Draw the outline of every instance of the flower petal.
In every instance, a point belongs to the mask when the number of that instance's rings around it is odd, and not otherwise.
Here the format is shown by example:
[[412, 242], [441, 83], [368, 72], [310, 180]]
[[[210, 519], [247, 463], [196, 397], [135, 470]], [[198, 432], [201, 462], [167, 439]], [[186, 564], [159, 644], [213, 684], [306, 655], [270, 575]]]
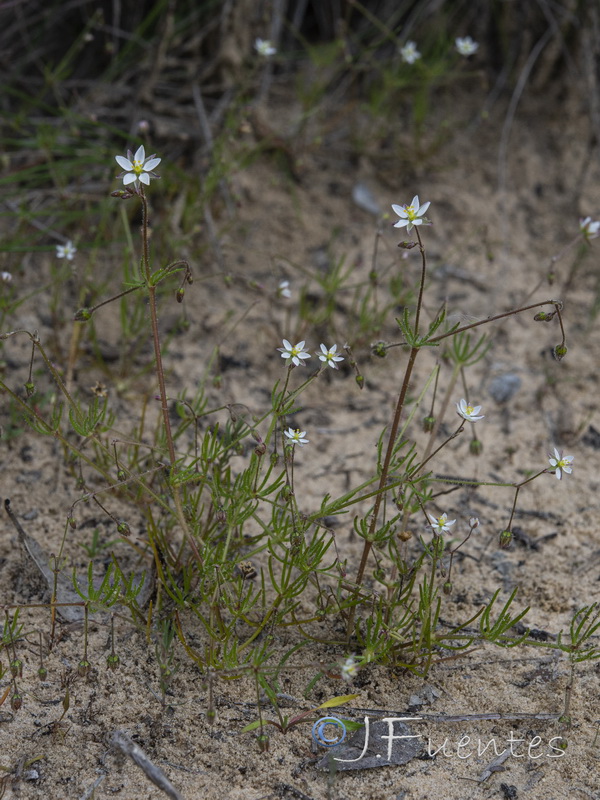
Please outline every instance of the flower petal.
[[124, 185], [127, 185], [137, 180], [137, 176], [133, 173], [130, 172], [124, 176], [123, 177], [123, 181]]
[[133, 165], [130, 160], [122, 156], [118, 155], [114, 157], [121, 168], [127, 171], [133, 170]]
[[160, 163], [162, 159], [160, 158], [153, 158], [149, 160], [144, 164], [144, 170], [149, 172], [156, 168]]
[[140, 146], [137, 150], [134, 156], [134, 160], [137, 161], [144, 163], [145, 159], [145, 150], [144, 145], [140, 145]]

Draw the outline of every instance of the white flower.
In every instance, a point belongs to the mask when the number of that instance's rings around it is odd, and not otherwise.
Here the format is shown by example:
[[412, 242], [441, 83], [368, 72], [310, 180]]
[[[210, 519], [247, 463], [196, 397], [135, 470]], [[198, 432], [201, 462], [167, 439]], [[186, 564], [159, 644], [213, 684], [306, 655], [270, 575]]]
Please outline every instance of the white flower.
[[464, 56], [469, 56], [473, 54], [478, 50], [479, 44], [473, 40], [470, 36], [465, 37], [460, 37], [456, 38], [455, 42], [456, 48], [459, 53]]
[[354, 655], [350, 655], [352, 656], [347, 657], [345, 661], [341, 667], [341, 676], [344, 681], [350, 682], [357, 673], [357, 669], [358, 665], [355, 660]]
[[292, 429], [291, 427], [286, 431], [284, 431], [284, 435], [290, 440], [289, 444], [293, 445], [297, 444], [302, 446], [310, 441], [305, 438], [306, 431], [301, 431], [298, 429]]
[[127, 158], [119, 155], [115, 156], [116, 161], [125, 172], [122, 176], [124, 185], [135, 183], [135, 188], [138, 188], [140, 182], [146, 185], [150, 185], [150, 177], [156, 178], [160, 177], [151, 172], [161, 163], [161, 158], [156, 158], [154, 154], [146, 158], [144, 145], [141, 145], [133, 156], [130, 150], [127, 153]]
[[261, 56], [268, 57], [275, 55], [277, 51], [275, 47], [271, 44], [270, 40], [264, 40], [260, 38], [255, 38], [255, 49]]
[[471, 528], [471, 529], [475, 529], [479, 527], [480, 523], [478, 518], [476, 517], [471, 517], [469, 520], [469, 524]]
[[412, 64], [416, 61], [421, 58], [421, 53], [417, 49], [416, 43], [413, 41], [408, 41], [400, 50], [401, 57], [407, 64]]
[[586, 239], [597, 238], [600, 234], [600, 221], [592, 221], [591, 217], [587, 216], [585, 219], [581, 219], [579, 224], [580, 226], [580, 231]]
[[293, 346], [291, 344], [288, 340], [283, 339], [284, 348], [277, 348], [281, 353], [282, 358], [287, 359], [291, 359], [292, 364], [296, 366], [302, 365], [304, 360], [311, 357], [309, 353], [304, 350], [305, 341], [302, 341]]
[[456, 405], [458, 414], [466, 420], [471, 422], [475, 422], [485, 417], [479, 414], [481, 410], [482, 406], [473, 406], [467, 403], [467, 401], [463, 398]]
[[288, 280], [284, 280], [279, 283], [277, 291], [277, 296], [279, 297], [290, 298], [291, 296], [290, 284]]
[[56, 254], [58, 258], [64, 258], [70, 261], [73, 260], [75, 253], [78, 251], [70, 240], [64, 245], [56, 245]]
[[455, 524], [456, 520], [447, 520], [447, 513], [443, 513], [438, 519], [429, 513], [427, 515], [429, 518], [431, 524], [430, 525], [434, 532], [438, 534], [449, 531], [451, 526]]
[[0, 279], [5, 283], [10, 283], [12, 280], [12, 275], [11, 273], [6, 271], [2, 271], [0, 274]]
[[430, 206], [430, 201], [420, 205], [418, 194], [413, 199], [410, 205], [401, 205], [392, 204], [392, 208], [396, 214], [400, 217], [399, 221], [394, 224], [394, 227], [401, 228], [406, 226], [409, 233], [413, 226], [421, 225], [424, 221], [423, 216]]
[[337, 344], [335, 344], [328, 350], [325, 345], [320, 344], [321, 354], [316, 354], [321, 361], [327, 364], [334, 369], [338, 369], [336, 362], [344, 361], [343, 357], [336, 354]]
[[554, 473], [559, 481], [563, 476], [563, 474], [572, 474], [572, 463], [575, 457], [571, 456], [562, 456], [556, 448], [554, 448], [554, 456], [549, 455], [549, 464], [555, 469]]

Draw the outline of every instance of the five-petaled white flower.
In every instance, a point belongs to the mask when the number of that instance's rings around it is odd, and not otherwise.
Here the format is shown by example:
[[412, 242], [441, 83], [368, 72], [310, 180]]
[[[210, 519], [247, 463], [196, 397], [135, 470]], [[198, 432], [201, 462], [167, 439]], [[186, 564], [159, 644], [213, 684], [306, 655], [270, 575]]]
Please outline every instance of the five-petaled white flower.
[[155, 178], [160, 177], [152, 172], [161, 162], [161, 158], [156, 158], [154, 154], [148, 157], [145, 154], [145, 149], [142, 144], [137, 150], [134, 156], [128, 149], [127, 158], [119, 155], [115, 156], [116, 161], [125, 172], [122, 176], [124, 186], [135, 182], [135, 188], [139, 188], [139, 183], [150, 185], [150, 177]]
[[600, 234], [600, 221], [592, 221], [592, 218], [588, 216], [584, 219], [580, 219], [580, 231], [587, 240], [594, 238], [597, 238]]
[[469, 56], [475, 53], [479, 47], [478, 43], [473, 40], [469, 35], [465, 37], [457, 37], [455, 41], [456, 48], [459, 53], [464, 56]]
[[414, 226], [422, 225], [424, 221], [423, 216], [428, 209], [430, 205], [429, 201], [421, 205], [417, 194], [413, 199], [410, 205], [405, 205], [401, 206], [396, 204], [392, 204], [392, 208], [396, 214], [400, 217], [399, 221], [394, 224], [394, 227], [401, 228], [406, 226], [409, 233]]
[[271, 44], [270, 40], [264, 40], [260, 38], [255, 38], [255, 48], [259, 55], [266, 57], [269, 57], [275, 55], [277, 51], [275, 47]]
[[10, 272], [6, 271], [2, 271], [0, 274], [0, 279], [5, 283], [10, 283], [12, 280], [12, 275]]
[[337, 344], [335, 344], [329, 349], [322, 343], [320, 346], [321, 354], [317, 353], [319, 360], [333, 368], [338, 369], [336, 362], [344, 361], [344, 358], [336, 353], [337, 348]]
[[563, 474], [572, 474], [572, 463], [575, 457], [571, 456], [562, 456], [560, 452], [554, 447], [554, 456], [549, 455], [549, 464], [555, 469], [554, 473], [559, 480], [563, 478]]
[[277, 348], [281, 353], [281, 357], [285, 359], [291, 359], [292, 364], [296, 366], [302, 365], [304, 360], [311, 357], [310, 353], [304, 350], [305, 341], [302, 341], [293, 346], [291, 344], [287, 339], [282, 339], [284, 348]]
[[400, 49], [400, 54], [405, 63], [411, 64], [415, 63], [419, 59], [421, 58], [421, 54], [418, 50], [415, 41], [407, 41], [405, 45]]
[[302, 446], [310, 441], [305, 438], [306, 431], [301, 431], [298, 429], [292, 429], [291, 427], [286, 431], [284, 431], [284, 434], [289, 440], [288, 444], [293, 445], [297, 444]]
[[279, 297], [290, 298], [291, 296], [290, 284], [288, 280], [284, 280], [279, 283], [277, 291], [277, 296]]
[[430, 525], [434, 532], [438, 534], [449, 531], [451, 526], [455, 524], [456, 520], [448, 520], [446, 512], [437, 518], [429, 513], [427, 515], [429, 518], [431, 524]]
[[358, 669], [358, 665], [353, 655], [347, 657], [341, 667], [341, 676], [344, 681], [350, 682], [357, 673]]
[[65, 245], [56, 245], [56, 254], [58, 258], [64, 258], [70, 261], [73, 260], [74, 256], [77, 251], [76, 247], [73, 244], [69, 239]]
[[471, 422], [475, 422], [485, 417], [479, 414], [481, 410], [482, 406], [472, 406], [463, 398], [456, 405], [458, 414], [466, 420]]

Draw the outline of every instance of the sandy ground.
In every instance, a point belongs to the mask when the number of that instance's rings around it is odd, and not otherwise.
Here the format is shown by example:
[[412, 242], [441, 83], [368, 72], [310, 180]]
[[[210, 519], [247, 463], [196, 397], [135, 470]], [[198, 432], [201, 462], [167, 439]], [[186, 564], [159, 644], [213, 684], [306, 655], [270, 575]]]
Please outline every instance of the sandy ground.
[[[298, 322], [296, 310], [304, 272], [329, 269], [332, 259], [344, 256], [362, 279], [370, 269], [378, 219], [356, 203], [356, 186], [366, 187], [383, 212], [418, 195], [431, 203], [433, 226], [424, 231], [431, 272], [425, 307], [432, 315], [444, 300], [455, 319], [479, 319], [535, 298], [563, 299], [569, 353], [559, 364], [550, 351], [560, 340], [558, 326], [533, 323], [531, 313], [493, 327], [491, 351], [469, 374], [472, 397], [484, 405], [485, 421], [477, 428], [485, 450], [476, 460], [463, 439], [450, 444], [435, 467], [440, 474], [461, 474], [481, 480], [514, 481], [547, 465], [547, 453], [555, 446], [575, 456], [574, 474], [560, 483], [547, 474], [522, 490], [515, 525], [522, 534], [508, 552], [497, 548], [497, 536], [508, 521], [513, 494], [507, 489], [458, 490], [441, 501], [451, 518], [479, 517], [481, 525], [455, 567], [453, 592], [443, 604], [443, 620], [466, 619], [499, 588], [503, 599], [519, 586], [518, 604], [531, 607], [526, 623], [551, 637], [566, 629], [575, 610], [599, 600], [600, 546], [597, 529], [600, 434], [597, 399], [599, 336], [594, 310], [599, 298], [597, 243], [574, 271], [572, 254], [556, 261], [554, 286], [544, 280], [552, 259], [577, 234], [579, 217], [600, 215], [598, 147], [590, 155], [588, 119], [575, 101], [564, 100], [560, 120], [554, 113], [558, 99], [550, 96], [523, 102], [509, 135], [504, 192], [498, 189], [498, 151], [505, 114], [498, 106], [484, 122], [476, 117], [477, 99], [464, 100], [458, 121], [451, 117], [451, 102], [432, 111], [437, 123], [451, 118], [447, 141], [425, 159], [414, 158], [400, 118], [396, 139], [374, 147], [358, 163], [335, 141], [297, 143], [295, 179], [276, 153], [269, 152], [232, 177], [238, 215], [221, 240], [223, 263], [233, 279], [230, 291], [219, 280], [201, 279], [186, 293], [185, 310], [191, 327], [171, 344], [170, 391], [195, 387], [213, 345], [220, 342], [222, 384], [209, 390], [214, 403], [242, 403], [256, 413], [265, 408], [273, 381], [281, 376], [280, 339], [306, 339], [313, 350], [327, 333]], [[111, 743], [116, 731], [125, 731], [185, 799], [241, 798], [433, 800], [498, 797], [549, 800], [600, 798], [599, 663], [577, 665], [569, 731], [541, 715], [561, 714], [570, 674], [568, 661], [551, 650], [519, 647], [508, 651], [486, 647], [436, 665], [425, 680], [400, 670], [368, 665], [350, 684], [324, 676], [305, 698], [303, 693], [320, 664], [329, 664], [347, 654], [325, 644], [302, 650], [281, 673], [282, 710], [289, 715], [351, 690], [359, 696], [336, 714], [354, 719], [423, 715], [409, 726], [423, 747], [409, 762], [358, 770], [321, 769], [308, 722], [283, 735], [272, 729], [269, 753], [260, 753], [254, 735], [240, 731], [257, 717], [256, 694], [251, 678], [206, 680], [182, 653], [165, 710], [161, 707], [153, 648], [124, 621], [117, 622], [117, 644], [123, 666], [114, 673], [105, 669], [109, 632], [100, 619], [90, 637], [91, 674], [82, 680], [75, 673], [82, 652], [80, 627], [61, 624], [61, 641], [46, 658], [47, 680], [38, 682], [37, 630], [49, 628], [43, 611], [28, 608], [21, 617], [29, 637], [21, 643], [23, 707], [15, 715], [2, 705], [0, 768], [6, 771], [4, 798], [159, 798], [167, 795]], [[295, 476], [302, 488], [301, 508], [313, 512], [324, 492], [365, 478], [379, 433], [390, 417], [405, 357], [395, 348], [384, 361], [370, 356], [370, 337], [360, 335], [349, 290], [341, 293], [335, 319], [337, 341], [351, 343], [366, 384], [360, 392], [350, 371], [329, 375], [303, 397], [303, 409], [294, 423], [310, 432], [312, 446], [298, 453]], [[58, 545], [76, 490], [56, 445], [27, 433], [2, 445], [2, 488], [25, 529], [51, 553]], [[0, 596], [5, 603], [43, 601], [43, 586], [5, 515], [0, 526]], [[392, 217], [381, 224], [379, 267], [401, 270], [407, 285], [416, 284], [420, 263], [416, 250], [400, 259]], [[43, 341], [52, 335], [51, 322], [38, 300], [23, 304], [12, 327], [38, 328]], [[18, 382], [27, 366], [28, 348], [12, 339], [4, 348], [8, 383]], [[361, 552], [347, 520], [336, 529], [336, 542], [352, 573]], [[489, 392], [493, 379], [518, 375], [520, 386], [508, 403], [496, 403]], [[98, 377], [83, 354], [76, 377], [80, 386], [91, 386]], [[95, 324], [107, 349], [118, 344], [108, 315]], [[32, 257], [18, 280], [47, 274], [48, 263]], [[213, 274], [219, 269], [212, 254], [193, 266], [198, 277]], [[85, 555], [74, 537], [68, 550], [71, 565], [85, 567]], [[278, 631], [274, 647], [283, 654], [294, 642], [293, 633]], [[283, 279], [291, 281], [292, 298], [275, 301], [274, 292]], [[226, 338], [221, 334], [230, 309], [243, 318]], [[106, 538], [113, 532], [91, 511], [87, 531], [98, 525]], [[270, 117], [274, 130], [285, 135], [286, 114]], [[207, 721], [210, 690], [214, 693], [217, 715], [213, 725]], [[509, 755], [486, 772], [495, 757], [493, 741], [498, 753], [509, 747]], [[68, 684], [71, 705], [60, 723], [62, 704]], [[162, 320], [166, 327], [180, 311], [164, 309]], [[380, 336], [390, 341], [398, 338], [391, 324]], [[417, 377], [424, 378], [432, 363], [426, 356]], [[563, 733], [569, 741], [565, 752], [555, 749]], [[496, 712], [509, 719], [473, 719]], [[464, 716], [461, 721], [443, 722], [442, 715]], [[403, 745], [392, 742], [396, 759]]]

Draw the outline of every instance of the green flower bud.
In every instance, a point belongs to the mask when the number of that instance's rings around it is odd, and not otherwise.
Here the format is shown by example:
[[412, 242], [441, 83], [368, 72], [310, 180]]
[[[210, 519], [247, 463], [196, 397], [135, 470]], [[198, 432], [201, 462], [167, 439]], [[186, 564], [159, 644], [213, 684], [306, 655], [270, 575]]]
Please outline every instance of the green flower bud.
[[563, 344], [555, 347], [553, 352], [556, 359], [560, 361], [564, 358], [568, 351], [567, 346]]
[[92, 317], [92, 312], [87, 308], [82, 308], [77, 311], [74, 316], [74, 321], [86, 322]]
[[426, 433], [430, 433], [433, 429], [435, 425], [436, 418], [432, 416], [426, 416], [423, 420], [422, 424], [423, 426], [423, 431]]
[[504, 549], [508, 549], [512, 543], [513, 535], [511, 531], [505, 529], [500, 535], [499, 540], [499, 544], [500, 548]]
[[78, 675], [81, 677], [85, 677], [90, 674], [91, 668], [91, 663], [86, 659], [82, 659], [78, 665]]
[[12, 677], [22, 677], [23, 669], [23, 664], [22, 660], [17, 658], [13, 660], [10, 664], [10, 670]]
[[265, 753], [269, 751], [269, 747], [270, 741], [268, 734], [261, 734], [257, 736], [258, 747], [261, 753]]
[[113, 653], [107, 657], [107, 668], [114, 672], [117, 670], [120, 664], [120, 659], [118, 655]]
[[120, 535], [125, 536], [131, 536], [131, 531], [130, 526], [124, 521], [120, 521], [117, 526], [117, 531]]
[[479, 456], [482, 452], [483, 448], [483, 443], [479, 439], [474, 439], [470, 441], [469, 449], [471, 454], [475, 456]]

